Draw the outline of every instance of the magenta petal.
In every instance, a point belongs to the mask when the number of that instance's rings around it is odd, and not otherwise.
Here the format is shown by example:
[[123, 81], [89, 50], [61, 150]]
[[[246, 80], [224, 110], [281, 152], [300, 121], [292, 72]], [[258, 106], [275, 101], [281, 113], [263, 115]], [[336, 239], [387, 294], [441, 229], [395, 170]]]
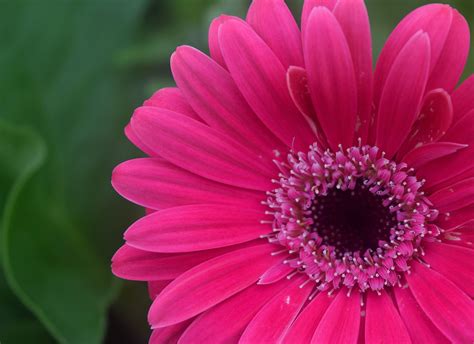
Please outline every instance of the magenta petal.
[[287, 68], [291, 65], [298, 66], [304, 66], [300, 31], [296, 22], [291, 12], [283, 0], [253, 0], [248, 12], [246, 20], [255, 31], [267, 44], [273, 51], [280, 60], [284, 67]]
[[174, 164], [204, 177], [231, 185], [247, 188], [266, 191], [272, 188], [271, 179], [275, 174], [276, 167], [265, 163], [245, 147], [222, 133], [189, 118], [167, 110], [148, 107], [141, 107], [136, 110], [131, 122], [133, 130], [144, 144], [152, 149], [157, 151], [166, 159]]
[[474, 93], [474, 75], [472, 75], [464, 81], [451, 95], [454, 111], [454, 122], [455, 122], [462, 118], [466, 114], [470, 111], [474, 109], [474, 97], [472, 96]]
[[424, 247], [426, 255], [424, 256], [424, 260], [435, 270], [442, 274], [457, 285], [461, 289], [470, 296], [474, 298], [474, 250], [456, 246], [433, 242], [434, 243], [425, 243]]
[[325, 291], [317, 295], [308, 305], [306, 305], [288, 331], [284, 338], [282, 343], [289, 344], [305, 344], [310, 343], [314, 333], [318, 325], [334, 298], [329, 296]]
[[439, 330], [450, 340], [456, 343], [470, 343], [474, 341], [474, 328], [472, 322], [474, 318], [474, 305], [472, 300], [455, 285], [450, 281], [439, 273], [426, 267], [419, 263], [413, 262], [411, 268], [411, 274], [406, 275], [409, 286], [415, 298], [425, 313]]
[[444, 140], [461, 143], [466, 143], [470, 144], [474, 143], [474, 137], [473, 133], [474, 123], [474, 109], [472, 109], [453, 125], [449, 129], [446, 133], [442, 138]]
[[372, 49], [370, 25], [366, 7], [363, 0], [339, 1], [334, 9], [334, 15], [338, 21], [345, 35], [352, 57], [356, 79], [357, 87], [357, 99], [358, 105], [356, 127], [356, 137], [361, 139], [364, 145], [367, 141], [367, 136], [371, 119], [372, 105]]
[[331, 303], [321, 320], [312, 338], [311, 343], [357, 343], [361, 318], [360, 293], [354, 289], [349, 297], [346, 294], [346, 290], [341, 290]]
[[427, 343], [440, 344], [449, 343], [445, 336], [441, 333], [439, 331], [423, 311], [414, 298], [409, 288], [401, 288], [395, 287], [394, 291], [400, 315], [413, 342], [414, 343]]
[[301, 22], [301, 30], [303, 41], [304, 43], [306, 29], [309, 18], [311, 13], [313, 9], [319, 6], [324, 6], [328, 8], [331, 12], [334, 8], [338, 0], [305, 0], [304, 3], [302, 11]]
[[132, 143], [143, 152], [148, 155], [152, 157], [158, 157], [159, 155], [158, 153], [151, 150], [150, 148], [143, 144], [133, 131], [130, 124], [127, 124], [124, 131], [126, 136], [129, 140]]
[[437, 60], [436, 65], [432, 65], [432, 69], [430, 78], [428, 82], [427, 89], [442, 88], [450, 92], [452, 91], [458, 82], [466, 63], [469, 52], [470, 42], [470, 38], [469, 27], [464, 17], [456, 10], [452, 9], [452, 20], [449, 32], [440, 55]]
[[159, 293], [172, 281], [169, 280], [159, 280], [155, 281], [148, 281], [148, 292], [151, 300], [154, 300]]
[[127, 161], [122, 163], [115, 168], [112, 174], [112, 184], [115, 190], [125, 198], [141, 206], [154, 209], [160, 209], [189, 204], [206, 203], [215, 203], [241, 205], [252, 207], [259, 207], [263, 195], [259, 192], [234, 187], [209, 180], [182, 169], [162, 159], [152, 158], [141, 158]]
[[149, 344], [177, 344], [180, 337], [185, 330], [192, 322], [192, 320], [188, 320], [177, 324], [173, 325], [167, 327], [154, 329], [151, 336], [149, 340]]
[[295, 269], [294, 268], [289, 266], [289, 264], [285, 264], [284, 261], [281, 261], [276, 264], [268, 269], [260, 278], [258, 282], [258, 284], [262, 285], [275, 283], [276, 282], [282, 279], [287, 276], [293, 271], [295, 271]]
[[454, 227], [448, 229], [444, 234], [444, 243], [468, 248], [469, 249], [474, 249], [474, 220], [470, 220]]
[[423, 101], [423, 105], [419, 115], [412, 127], [410, 133], [398, 152], [398, 157], [401, 157], [411, 149], [416, 148], [423, 144], [437, 141], [440, 137], [444, 135], [452, 123], [453, 113], [451, 99], [448, 93], [442, 89], [436, 89], [427, 93]]
[[464, 180], [445, 188], [438, 191], [429, 196], [429, 200], [433, 203], [435, 208], [439, 210], [440, 212], [445, 213], [451, 212], [468, 206], [474, 203], [474, 178], [470, 178], [465, 180]]
[[447, 214], [442, 214], [438, 216], [437, 223], [441, 228], [448, 228], [455, 227], [474, 219], [474, 204], [451, 212]]
[[369, 292], [367, 295], [367, 301], [365, 325], [365, 343], [370, 344], [380, 343], [382, 342], [388, 344], [402, 344], [411, 343], [410, 337], [406, 328], [391, 298], [386, 291], [382, 291], [380, 296], [373, 292]]
[[[387, 79], [395, 61], [403, 48], [412, 37], [415, 34], [421, 30], [427, 33], [431, 42], [431, 60], [430, 64], [432, 69], [434, 68], [438, 59], [442, 52], [442, 50], [447, 38], [453, 15], [453, 11], [449, 6], [441, 4], [429, 4], [416, 9], [406, 16], [396, 27], [386, 42], [378, 58], [374, 78], [374, 101], [376, 105], [379, 103]], [[415, 49], [412, 53], [416, 54]]]
[[306, 70], [300, 67], [290, 66], [287, 72], [287, 82], [290, 95], [295, 105], [302, 114], [315, 135], [316, 140], [318, 144], [325, 148], [327, 147], [326, 139], [316, 116], [308, 86], [308, 79]]
[[261, 308], [264, 305], [277, 293], [285, 286], [287, 282], [264, 286], [252, 285], [234, 296], [217, 305], [205, 312], [200, 316], [189, 326], [180, 339], [180, 343], [211, 343], [216, 344], [233, 343], [237, 343], [241, 335], [250, 321]]
[[208, 38], [208, 42], [210, 55], [213, 60], [225, 68], [225, 63], [220, 47], [218, 39], [218, 33], [220, 25], [226, 20], [227, 20], [228, 16], [222, 15], [214, 19], [213, 19], [209, 27]]
[[352, 146], [353, 142], [357, 111], [357, 89], [353, 62], [347, 41], [341, 28], [333, 14], [326, 7], [317, 7], [312, 12], [308, 21], [307, 32], [304, 48], [310, 91], [319, 122], [332, 149], [337, 151], [339, 143], [344, 147]]
[[264, 212], [260, 209], [251, 209], [226, 205], [204, 204], [198, 204], [164, 209], [142, 218], [133, 224], [125, 233], [125, 239], [129, 245], [141, 249], [154, 252], [183, 252], [196, 251], [228, 246], [250, 241], [272, 231], [271, 225], [264, 225], [260, 223]]
[[417, 169], [422, 166], [429, 162], [434, 160], [454, 153], [461, 149], [466, 148], [468, 145], [461, 144], [449, 142], [435, 142], [433, 143], [429, 143], [413, 149], [406, 154], [401, 160], [406, 163], [411, 167]]
[[185, 272], [168, 285], [157, 297], [150, 308], [148, 319], [153, 328], [172, 325], [190, 318], [202, 312], [219, 303], [256, 282], [261, 274], [280, 258], [270, 255], [276, 248], [269, 243], [245, 248], [222, 255], [205, 262]]
[[167, 280], [174, 279], [186, 271], [203, 262], [215, 257], [243, 247], [239, 246], [187, 253], [173, 254], [166, 254], [151, 252], [140, 250], [125, 244], [116, 252], [112, 259], [112, 270], [115, 275], [124, 279], [144, 281]]
[[278, 343], [282, 338], [297, 315], [313, 288], [313, 284], [309, 283], [303, 284], [308, 278], [303, 276], [301, 277], [294, 277], [294, 279], [288, 287], [286, 287], [273, 298], [259, 311], [246, 328], [239, 341], [240, 344], [267, 343]]
[[171, 67], [175, 81], [188, 100], [191, 105], [205, 122], [210, 126], [223, 132], [250, 147], [257, 152], [265, 152], [269, 157], [273, 149], [280, 149], [284, 146], [268, 130], [250, 108], [236, 86], [229, 73], [206, 55], [194, 48], [187, 46], [177, 48], [171, 59]]
[[305, 148], [314, 142], [314, 135], [303, 117], [293, 103], [288, 91], [286, 80], [286, 70], [273, 52], [257, 34], [248, 26], [236, 20], [231, 20], [221, 25], [219, 37], [224, 57], [229, 70], [239, 89], [253, 110], [266, 126], [279, 138], [290, 147], [294, 147], [298, 150]]
[[154, 93], [149, 99], [144, 102], [143, 106], [149, 106], [161, 108], [173, 111], [189, 117], [198, 121], [203, 121], [196, 113], [184, 97], [181, 90], [177, 88], [171, 87], [161, 89]]
[[420, 110], [422, 98], [424, 93], [429, 70], [430, 52], [430, 42], [427, 33], [417, 32], [408, 42], [403, 48], [395, 60], [388, 75], [381, 97], [376, 122], [376, 145], [387, 153], [387, 158], [391, 158], [397, 151], [400, 146], [407, 136]]

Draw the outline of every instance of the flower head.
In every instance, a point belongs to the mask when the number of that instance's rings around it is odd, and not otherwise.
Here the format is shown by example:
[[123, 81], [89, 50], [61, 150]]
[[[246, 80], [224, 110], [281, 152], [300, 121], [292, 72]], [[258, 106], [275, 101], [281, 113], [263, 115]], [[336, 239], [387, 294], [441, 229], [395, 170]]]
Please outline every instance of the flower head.
[[447, 5], [436, 4], [420, 7], [403, 19], [387, 40], [373, 72], [370, 27], [363, 0], [305, 0], [300, 29], [283, 0], [254, 0], [245, 20], [225, 15], [213, 20], [209, 32], [210, 57], [192, 47], [178, 47], [170, 62], [177, 88], [161, 89], [135, 111], [125, 135], [149, 157], [124, 162], [113, 171], [112, 184], [122, 196], [146, 208], [148, 214], [133, 224], [125, 233], [126, 244], [114, 255], [112, 267], [115, 274], [126, 279], [147, 281], [153, 301], [148, 317], [153, 330], [151, 343], [238, 342], [242, 343], [379, 342], [472, 342], [474, 338], [474, 263], [474, 76], [456, 88], [469, 51], [469, 29], [462, 15]]

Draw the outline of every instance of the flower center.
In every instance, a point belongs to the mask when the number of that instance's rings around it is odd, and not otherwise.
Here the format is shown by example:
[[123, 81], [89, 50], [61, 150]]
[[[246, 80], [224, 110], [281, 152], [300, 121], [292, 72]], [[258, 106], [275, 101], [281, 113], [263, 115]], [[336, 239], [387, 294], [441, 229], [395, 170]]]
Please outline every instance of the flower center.
[[410, 270], [409, 261], [415, 259], [423, 263], [422, 241], [433, 240], [439, 233], [439, 229], [432, 223], [438, 214], [421, 190], [422, 183], [404, 163], [396, 163], [385, 158], [377, 147], [360, 146], [334, 152], [329, 150], [323, 151], [314, 143], [308, 153], [290, 152], [287, 161], [275, 161], [280, 170], [279, 180], [273, 180], [279, 186], [268, 194], [267, 204], [271, 210], [266, 213], [273, 216], [273, 233], [268, 236], [270, 242], [284, 246], [288, 256], [284, 262], [301, 273], [305, 273], [316, 283], [319, 290], [334, 290], [345, 286], [351, 290], [355, 287], [363, 292], [370, 289], [378, 292], [386, 286], [401, 285], [403, 273]]

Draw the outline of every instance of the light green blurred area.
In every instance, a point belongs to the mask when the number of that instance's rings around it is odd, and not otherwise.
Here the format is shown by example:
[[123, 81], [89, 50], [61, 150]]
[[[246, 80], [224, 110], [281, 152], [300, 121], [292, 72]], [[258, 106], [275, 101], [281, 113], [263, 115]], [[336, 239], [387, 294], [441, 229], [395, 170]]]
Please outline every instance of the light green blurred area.
[[[120, 198], [110, 187], [111, 170], [120, 162], [141, 155], [125, 138], [123, 130], [134, 108], [138, 106], [158, 88], [173, 85], [169, 65], [169, 57], [177, 45], [188, 44], [207, 52], [207, 28], [212, 18], [222, 13], [245, 16], [249, 0], [22, 0], [14, 1], [2, 0], [0, 4], [0, 301], [0, 343], [145, 343], [149, 334], [146, 315], [150, 303], [144, 283], [119, 281], [110, 274], [110, 258], [121, 243], [123, 230], [144, 212]], [[378, 54], [391, 30], [409, 11], [428, 2], [420, 0], [366, 0], [372, 27], [374, 56]], [[447, 2], [458, 9], [474, 27], [474, 0], [453, 0]], [[286, 1], [299, 18], [302, 0]], [[474, 71], [474, 54], [472, 50], [463, 78]]]

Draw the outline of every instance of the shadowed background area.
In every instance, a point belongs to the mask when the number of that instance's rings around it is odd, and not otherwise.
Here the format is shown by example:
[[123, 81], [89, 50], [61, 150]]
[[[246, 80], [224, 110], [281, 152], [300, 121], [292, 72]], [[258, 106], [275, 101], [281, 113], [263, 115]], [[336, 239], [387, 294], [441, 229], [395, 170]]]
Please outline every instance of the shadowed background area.
[[[207, 28], [212, 18], [222, 13], [244, 16], [249, 0], [86, 0], [82, 1], [44, 0], [7, 1], [0, 1], [0, 321], [0, 343], [146, 343], [149, 333], [146, 317], [149, 301], [145, 283], [119, 281], [110, 273], [110, 258], [122, 242], [122, 232], [144, 211], [115, 195], [110, 185], [111, 170], [120, 162], [141, 155], [125, 138], [122, 132], [134, 109], [159, 88], [173, 85], [169, 65], [169, 57], [177, 45], [188, 44], [207, 52]], [[366, 0], [372, 27], [374, 55], [378, 54], [389, 33], [405, 14], [428, 1], [416, 0]], [[471, 25], [471, 36], [474, 23], [474, 2], [470, 0], [445, 1], [457, 8]], [[298, 19], [302, 0], [288, 0]], [[474, 69], [474, 55], [472, 49], [464, 77]]]

